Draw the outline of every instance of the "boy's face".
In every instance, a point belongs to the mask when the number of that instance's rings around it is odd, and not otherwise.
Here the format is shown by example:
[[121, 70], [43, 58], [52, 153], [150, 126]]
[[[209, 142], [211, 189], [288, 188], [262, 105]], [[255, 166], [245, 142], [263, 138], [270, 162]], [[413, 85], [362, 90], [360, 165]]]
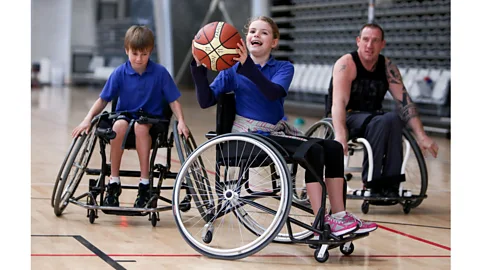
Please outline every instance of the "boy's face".
[[152, 49], [138, 50], [126, 49], [126, 53], [128, 56], [130, 63], [134, 69], [142, 69], [146, 68]]

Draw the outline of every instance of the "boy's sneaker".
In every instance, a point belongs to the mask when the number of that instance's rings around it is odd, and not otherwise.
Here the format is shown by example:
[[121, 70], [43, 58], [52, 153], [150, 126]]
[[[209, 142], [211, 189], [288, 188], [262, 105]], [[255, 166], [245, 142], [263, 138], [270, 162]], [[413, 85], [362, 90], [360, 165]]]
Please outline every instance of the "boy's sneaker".
[[134, 204], [134, 207], [142, 208], [146, 207], [146, 205], [150, 198], [149, 184], [143, 185], [145, 184], [139, 183], [139, 185], [137, 197]]
[[352, 221], [357, 221], [359, 224], [359, 229], [354, 233], [358, 234], [367, 233], [375, 230], [379, 227], [378, 226], [377, 224], [373, 222], [363, 221], [358, 218], [354, 215], [348, 212], [347, 211], [345, 218], [343, 218]]
[[104, 205], [107, 206], [119, 206], [119, 197], [121, 193], [122, 189], [121, 188], [121, 184], [119, 183], [109, 183], [106, 188], [106, 196], [104, 201]]
[[346, 215], [342, 218], [341, 219], [337, 219], [333, 217], [330, 215], [325, 215], [325, 223], [329, 225], [331, 230], [331, 234], [338, 236], [344, 235], [357, 229], [359, 224], [358, 224], [357, 220], [353, 219], [352, 219]]

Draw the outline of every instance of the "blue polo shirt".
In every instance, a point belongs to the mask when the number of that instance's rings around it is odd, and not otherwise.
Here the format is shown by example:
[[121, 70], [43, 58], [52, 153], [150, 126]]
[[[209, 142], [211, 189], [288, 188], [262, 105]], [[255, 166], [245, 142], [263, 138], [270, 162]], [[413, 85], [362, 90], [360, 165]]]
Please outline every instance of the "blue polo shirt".
[[140, 75], [132, 68], [129, 60], [115, 69], [110, 76], [100, 94], [100, 98], [108, 102], [112, 101], [116, 97], [118, 97], [116, 111], [124, 111], [135, 112], [141, 109], [147, 113], [158, 116], [163, 116], [163, 111], [164, 107], [178, 99], [181, 95], [173, 79], [165, 67], [150, 60], [149, 60], [145, 71]]
[[[233, 91], [235, 93], [236, 107], [237, 114], [247, 118], [270, 123], [275, 125], [284, 117], [284, 98], [280, 98], [272, 101], [268, 100], [262, 92], [258, 89], [257, 85], [245, 76], [236, 72], [241, 63], [237, 63], [231, 68], [221, 71], [215, 79], [210, 85], [211, 88], [217, 98], [219, 94]], [[262, 68], [259, 64], [255, 64], [257, 68], [261, 71], [264, 76], [272, 82], [278, 84], [287, 92], [293, 77], [294, 69], [292, 64], [287, 61], [278, 61], [272, 55]]]

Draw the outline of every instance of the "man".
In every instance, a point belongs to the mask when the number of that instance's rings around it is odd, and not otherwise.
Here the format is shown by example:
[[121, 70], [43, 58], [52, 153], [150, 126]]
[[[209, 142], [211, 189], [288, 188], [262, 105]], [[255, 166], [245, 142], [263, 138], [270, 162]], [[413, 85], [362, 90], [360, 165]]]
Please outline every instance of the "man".
[[[348, 150], [347, 144], [348, 138], [360, 136], [368, 140], [372, 147], [374, 168], [372, 180], [392, 181], [392, 191], [398, 190], [398, 183], [404, 180], [400, 174], [402, 162], [402, 131], [404, 124], [408, 124], [414, 132], [417, 142], [424, 153], [428, 150], [433, 156], [437, 156], [438, 146], [425, 132], [415, 107], [403, 83], [401, 75], [396, 65], [388, 58], [380, 54], [381, 50], [385, 47], [384, 32], [380, 26], [374, 23], [363, 25], [356, 39], [358, 50], [344, 55], [338, 59], [334, 66], [332, 78], [330, 85], [326, 111], [327, 115], [331, 114], [335, 131], [335, 139], [343, 145], [345, 156]], [[382, 103], [388, 89], [397, 104], [397, 111], [384, 113], [382, 109]], [[366, 184], [368, 159], [363, 160], [364, 169], [361, 176]]]

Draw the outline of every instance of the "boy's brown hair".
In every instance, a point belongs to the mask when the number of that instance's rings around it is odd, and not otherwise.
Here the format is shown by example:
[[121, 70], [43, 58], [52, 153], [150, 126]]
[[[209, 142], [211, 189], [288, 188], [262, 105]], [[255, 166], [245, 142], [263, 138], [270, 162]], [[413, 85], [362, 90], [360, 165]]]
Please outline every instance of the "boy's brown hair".
[[136, 51], [153, 50], [154, 44], [154, 34], [147, 26], [133, 25], [127, 31], [125, 35], [124, 44], [125, 49], [130, 50]]

